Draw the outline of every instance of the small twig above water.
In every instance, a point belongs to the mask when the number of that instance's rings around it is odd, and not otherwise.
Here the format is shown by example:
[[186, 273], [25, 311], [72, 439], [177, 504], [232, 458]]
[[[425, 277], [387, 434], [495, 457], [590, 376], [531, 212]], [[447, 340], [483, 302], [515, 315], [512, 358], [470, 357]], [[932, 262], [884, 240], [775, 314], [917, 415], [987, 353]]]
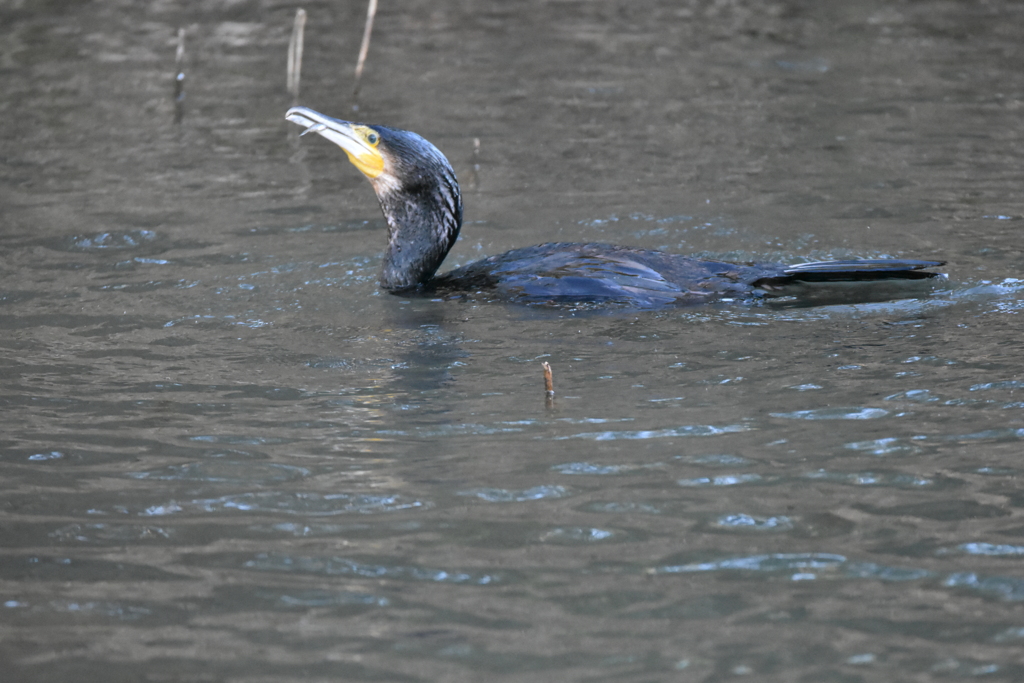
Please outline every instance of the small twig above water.
[[304, 41], [304, 32], [307, 16], [306, 10], [300, 8], [296, 12], [293, 28], [288, 50], [287, 69], [287, 89], [297, 103], [299, 95]]
[[553, 384], [553, 379], [552, 370], [550, 365], [547, 361], [541, 363], [544, 374], [544, 378], [546, 403], [546, 407], [550, 408], [552, 407], [555, 394]]
[[367, 17], [364, 32], [355, 70], [355, 81], [353, 93], [353, 100], [357, 99], [360, 90], [362, 73], [368, 53], [375, 15], [377, 10], [377, 0], [369, 0], [367, 11]]
[[479, 138], [474, 138], [473, 141], [472, 164], [469, 176], [468, 183], [469, 187], [473, 189], [477, 189], [479, 182], [480, 158], [480, 148], [481, 144]]

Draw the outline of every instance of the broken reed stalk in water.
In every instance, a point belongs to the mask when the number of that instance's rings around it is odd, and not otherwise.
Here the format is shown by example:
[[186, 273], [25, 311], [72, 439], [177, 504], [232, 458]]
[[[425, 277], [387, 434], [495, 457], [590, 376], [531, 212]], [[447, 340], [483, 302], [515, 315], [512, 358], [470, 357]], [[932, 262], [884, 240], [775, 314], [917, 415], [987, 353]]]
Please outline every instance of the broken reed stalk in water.
[[293, 28], [288, 50], [287, 69], [287, 91], [293, 95], [296, 102], [298, 101], [301, 73], [303, 48], [304, 44], [304, 31], [307, 15], [306, 11], [300, 8], [296, 12]]
[[479, 138], [474, 138], [473, 141], [472, 164], [470, 171], [468, 182], [469, 186], [473, 189], [477, 189], [479, 184], [480, 156], [480, 148], [481, 144]]
[[353, 98], [357, 97], [359, 93], [362, 73], [368, 53], [375, 15], [377, 8], [377, 0], [369, 0], [367, 11], [367, 18], [362, 41], [355, 69], [355, 81], [353, 93]]
[[185, 50], [185, 28], [179, 28], [177, 37], [176, 58], [176, 67], [179, 71], [184, 58]]
[[185, 55], [185, 28], [178, 28], [175, 64], [175, 69], [176, 73], [174, 87], [175, 123], [181, 123], [183, 118], [183, 105], [185, 97], [185, 77], [183, 64]]

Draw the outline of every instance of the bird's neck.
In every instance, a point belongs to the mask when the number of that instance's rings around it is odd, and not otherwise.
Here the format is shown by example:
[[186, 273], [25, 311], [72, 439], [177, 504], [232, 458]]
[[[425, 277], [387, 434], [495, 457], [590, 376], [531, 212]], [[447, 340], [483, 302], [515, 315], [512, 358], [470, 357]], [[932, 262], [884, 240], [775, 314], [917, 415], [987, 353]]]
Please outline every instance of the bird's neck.
[[383, 289], [394, 292], [415, 288], [428, 282], [440, 266], [459, 235], [462, 219], [462, 207], [457, 185], [448, 186], [405, 189], [399, 191], [378, 193], [382, 210], [388, 223], [388, 244], [384, 256], [379, 283]]

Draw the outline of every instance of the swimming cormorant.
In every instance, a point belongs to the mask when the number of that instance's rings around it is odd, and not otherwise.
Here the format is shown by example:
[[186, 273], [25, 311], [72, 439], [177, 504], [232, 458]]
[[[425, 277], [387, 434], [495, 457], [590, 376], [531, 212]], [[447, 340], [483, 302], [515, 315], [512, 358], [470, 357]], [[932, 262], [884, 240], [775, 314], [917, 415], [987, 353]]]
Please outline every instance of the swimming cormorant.
[[921, 270], [944, 265], [942, 261], [890, 259], [852, 259], [787, 265], [779, 263], [738, 264], [700, 259], [669, 253], [598, 243], [549, 243], [510, 251], [465, 265], [440, 275], [434, 275], [460, 234], [463, 210], [460, 190], [451, 164], [435, 146], [414, 132], [333, 119], [306, 107], [292, 107], [285, 118], [336, 143], [373, 186], [388, 224], [388, 241], [380, 276], [380, 287], [394, 294], [419, 290], [430, 293], [479, 292], [504, 299], [539, 302], [620, 302], [636, 306], [704, 303], [722, 299], [784, 294], [787, 283], [931, 278], [938, 274]]

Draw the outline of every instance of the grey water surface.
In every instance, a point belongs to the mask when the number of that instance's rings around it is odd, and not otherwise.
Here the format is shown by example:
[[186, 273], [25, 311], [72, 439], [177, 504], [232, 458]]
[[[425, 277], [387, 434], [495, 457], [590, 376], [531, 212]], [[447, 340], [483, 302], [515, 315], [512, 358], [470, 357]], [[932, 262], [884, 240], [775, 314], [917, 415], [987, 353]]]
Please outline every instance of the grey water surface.
[[[463, 184], [467, 223], [447, 265], [543, 241], [605, 241], [737, 260], [899, 257], [949, 260], [947, 280], [865, 296], [650, 310], [525, 306], [390, 296], [375, 287], [385, 228], [370, 187], [335, 146], [284, 121], [286, 48], [297, 4], [267, 0], [187, 2], [4, 2], [0, 3], [0, 652], [3, 681], [855, 681], [1024, 680], [1024, 254], [1024, 5], [1014, 2], [495, 0], [381, 2], [358, 103], [351, 80], [366, 12], [365, 2], [309, 2], [300, 103], [328, 114], [416, 130], [448, 154]], [[557, 396], [546, 406], [540, 362], [552, 365]], [[173, 82], [183, 71], [185, 99], [176, 111]], [[185, 28], [185, 60], [174, 63], [178, 28]]]

